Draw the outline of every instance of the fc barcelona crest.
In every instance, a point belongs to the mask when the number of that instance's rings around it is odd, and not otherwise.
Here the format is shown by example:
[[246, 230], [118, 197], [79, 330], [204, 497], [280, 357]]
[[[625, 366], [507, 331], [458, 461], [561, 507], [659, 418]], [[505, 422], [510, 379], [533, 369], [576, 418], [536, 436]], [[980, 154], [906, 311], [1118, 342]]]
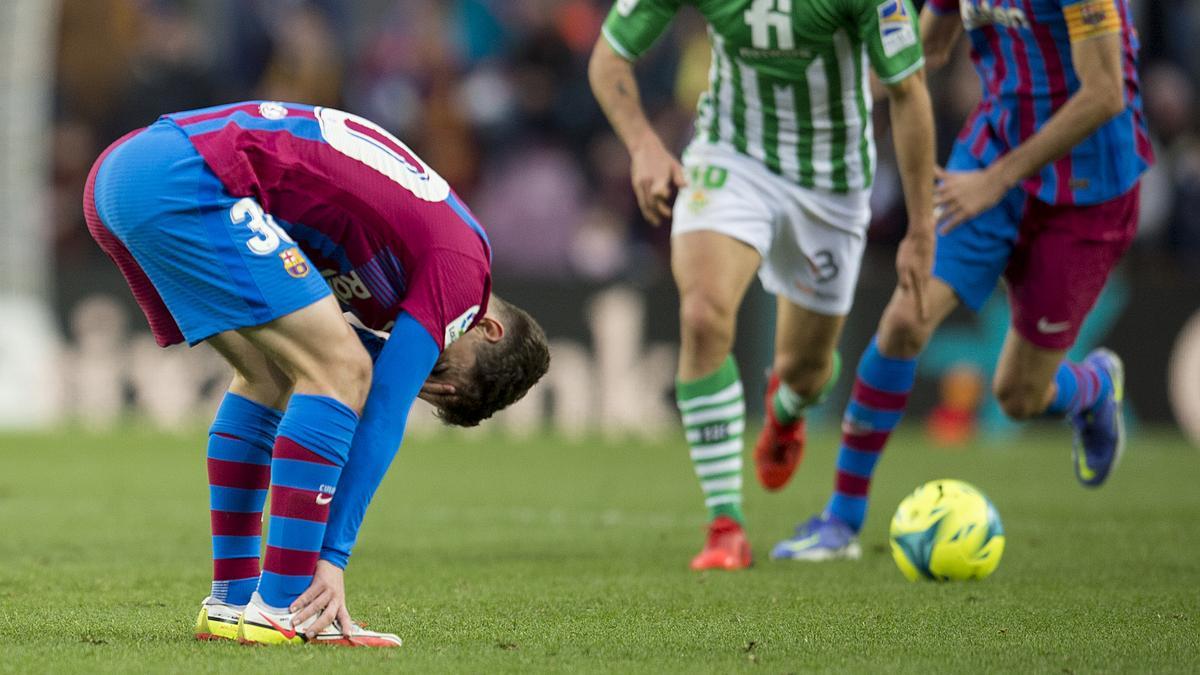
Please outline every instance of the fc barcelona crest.
[[1080, 14], [1081, 21], [1085, 26], [1094, 27], [1104, 23], [1107, 17], [1107, 7], [1091, 4], [1085, 4], [1082, 8]]
[[285, 269], [289, 275], [295, 278], [302, 278], [308, 275], [310, 267], [303, 255], [298, 247], [293, 247], [279, 254]]

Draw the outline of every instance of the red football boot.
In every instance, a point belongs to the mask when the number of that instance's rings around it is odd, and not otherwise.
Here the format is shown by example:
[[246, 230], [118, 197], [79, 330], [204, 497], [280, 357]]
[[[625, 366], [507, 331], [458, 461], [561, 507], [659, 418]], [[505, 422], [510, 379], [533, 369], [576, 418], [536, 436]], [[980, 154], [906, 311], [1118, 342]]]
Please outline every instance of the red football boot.
[[709, 525], [707, 542], [703, 550], [692, 559], [690, 568], [697, 571], [714, 569], [733, 570], [745, 569], [752, 564], [751, 551], [742, 526], [735, 520], [727, 516], [718, 516]]
[[766, 490], [775, 491], [784, 487], [793, 475], [803, 456], [805, 440], [805, 423], [803, 417], [790, 424], [784, 424], [775, 419], [774, 398], [780, 383], [779, 377], [773, 371], [770, 376], [766, 393], [766, 417], [764, 426], [756, 443], [753, 455], [758, 479]]

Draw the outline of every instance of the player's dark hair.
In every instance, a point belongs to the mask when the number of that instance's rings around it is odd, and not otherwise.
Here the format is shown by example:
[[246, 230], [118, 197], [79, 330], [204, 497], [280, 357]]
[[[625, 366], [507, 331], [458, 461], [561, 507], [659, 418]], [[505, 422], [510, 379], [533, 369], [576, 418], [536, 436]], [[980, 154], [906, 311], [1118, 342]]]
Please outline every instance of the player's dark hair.
[[548, 371], [550, 359], [547, 339], [540, 325], [525, 311], [493, 295], [488, 309], [498, 315], [505, 329], [503, 337], [496, 343], [483, 342], [476, 353], [476, 363], [463, 384], [456, 384], [457, 394], [453, 399], [439, 408], [437, 414], [445, 423], [467, 427], [474, 426], [520, 399]]

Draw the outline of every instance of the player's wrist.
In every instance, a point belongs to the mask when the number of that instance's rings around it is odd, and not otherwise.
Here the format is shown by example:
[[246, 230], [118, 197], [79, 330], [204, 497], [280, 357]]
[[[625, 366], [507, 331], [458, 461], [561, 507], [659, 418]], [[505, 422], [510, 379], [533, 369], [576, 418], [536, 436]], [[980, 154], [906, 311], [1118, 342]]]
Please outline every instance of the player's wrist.
[[908, 213], [908, 225], [904, 238], [913, 242], [919, 243], [923, 243], [931, 241], [935, 238], [936, 220], [932, 212], [927, 212], [923, 211], [918, 213]]
[[627, 143], [630, 154], [634, 155], [664, 147], [661, 140], [652, 128], [647, 127], [636, 134], [631, 135]]
[[319, 560], [326, 562], [340, 569], [344, 570], [348, 562], [349, 554], [336, 550], [328, 548], [322, 548], [320, 555]]
[[1022, 176], [1013, 166], [1011, 161], [1006, 158], [1002, 158], [986, 169], [987, 178], [989, 183], [998, 184], [1002, 185], [1006, 191], [1015, 187], [1020, 181]]

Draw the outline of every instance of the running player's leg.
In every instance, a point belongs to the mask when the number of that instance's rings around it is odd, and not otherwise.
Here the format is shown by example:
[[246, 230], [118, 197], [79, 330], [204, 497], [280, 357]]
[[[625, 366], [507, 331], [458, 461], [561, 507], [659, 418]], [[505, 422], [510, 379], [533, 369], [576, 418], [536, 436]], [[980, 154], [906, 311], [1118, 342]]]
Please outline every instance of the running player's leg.
[[840, 356], [835, 348], [845, 320], [843, 315], [819, 312], [797, 304], [780, 293], [777, 297], [775, 350], [765, 398], [765, 422], [754, 449], [755, 470], [760, 483], [768, 490], [778, 490], [785, 486], [801, 461], [804, 447], [804, 413], [807, 408], [821, 401], [836, 383], [840, 369]]
[[271, 453], [278, 425], [292, 388], [292, 381], [270, 359], [234, 330], [210, 337], [207, 342], [233, 366], [235, 375], [210, 427], [207, 456], [212, 540], [213, 570], [211, 594], [202, 604], [195, 629], [198, 639], [236, 639], [238, 618], [257, 586], [260, 573], [262, 514], [269, 486]]
[[1020, 420], [1042, 414], [1069, 419], [1076, 431], [1075, 468], [1079, 482], [1092, 487], [1102, 484], [1123, 451], [1124, 433], [1121, 416], [1123, 397], [1123, 364], [1117, 355], [1105, 349], [1095, 350], [1080, 363], [1072, 363], [1064, 358], [1098, 297], [1109, 274], [1131, 242], [1136, 229], [1139, 193], [1136, 187], [1123, 196], [1093, 206], [1055, 206], [1033, 201], [1022, 225], [1021, 236], [1005, 274], [1008, 281], [1013, 322], [994, 381], [996, 397], [1007, 414]]
[[710, 521], [706, 546], [691, 562], [692, 569], [739, 569], [752, 564], [742, 525], [742, 438], [746, 424], [743, 388], [737, 364], [731, 355], [738, 309], [766, 250], [770, 250], [776, 213], [771, 199], [764, 194], [774, 176], [763, 166], [736, 153], [697, 142], [684, 154], [684, 164], [691, 179], [675, 199], [672, 226], [672, 269], [680, 295], [681, 349], [677, 383], [677, 398], [696, 475], [701, 485]]
[[1064, 360], [1066, 349], [1051, 349], [1040, 347], [1021, 336], [1017, 331], [1010, 329], [1006, 337], [993, 382], [993, 392], [1002, 410], [1011, 418], [1018, 420], [1028, 419], [1041, 415], [1051, 404], [1058, 390], [1055, 380], [1059, 368], [1069, 368], [1070, 364]]
[[[815, 561], [845, 556], [866, 518], [871, 482], [880, 457], [905, 408], [915, 379], [917, 359], [938, 326], [961, 302], [976, 312], [992, 293], [1006, 265], [1024, 208], [1024, 196], [1020, 190], [1013, 190], [999, 205], [948, 233], [939, 234], [936, 248], [934, 274], [924, 293], [924, 315], [918, 309], [915, 296], [898, 287], [882, 315], [877, 332], [858, 362], [854, 387], [844, 415], [833, 492], [823, 511], [809, 522], [838, 534], [812, 538], [798, 537], [788, 557]], [[950, 162], [951, 169], [969, 169], [979, 164], [959, 146]]]
[[840, 370], [840, 356], [835, 349], [845, 318], [851, 308], [861, 266], [870, 214], [868, 193], [862, 190], [840, 193], [801, 187], [778, 179], [767, 187], [774, 188], [771, 197], [782, 205], [776, 235], [759, 274], [764, 288], [777, 297], [775, 352], [765, 400], [765, 421], [753, 452], [758, 481], [768, 490], [780, 490], [790, 479], [802, 459], [805, 442], [805, 409], [819, 402], [835, 384]]
[[[742, 436], [745, 425], [745, 407], [741, 379], [732, 351], [738, 308], [761, 260], [757, 251], [739, 240], [711, 231], [696, 231], [675, 235], [672, 244], [672, 268], [680, 295], [681, 346], [677, 383], [677, 398], [695, 472], [700, 481], [710, 519], [709, 545], [691, 562], [694, 569], [722, 568], [733, 569], [749, 565], [749, 553], [739, 529], [744, 522], [742, 510]], [[731, 547], [718, 539], [728, 539], [730, 531], [737, 542]]]
[[853, 389], [843, 422], [843, 436], [837, 455], [833, 493], [822, 511], [798, 527], [796, 536], [777, 545], [771, 556], [799, 560], [818, 561], [836, 558], [856, 558], [862, 553], [856, 538], [865, 518], [872, 478], [883, 449], [904, 408], [915, 377], [916, 359], [938, 326], [958, 304], [954, 291], [945, 283], [934, 277], [926, 288], [924, 299], [926, 312], [922, 316], [916, 305], [915, 296], [903, 289], [896, 289], [881, 319], [877, 335], [859, 360]]

